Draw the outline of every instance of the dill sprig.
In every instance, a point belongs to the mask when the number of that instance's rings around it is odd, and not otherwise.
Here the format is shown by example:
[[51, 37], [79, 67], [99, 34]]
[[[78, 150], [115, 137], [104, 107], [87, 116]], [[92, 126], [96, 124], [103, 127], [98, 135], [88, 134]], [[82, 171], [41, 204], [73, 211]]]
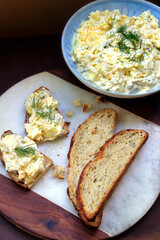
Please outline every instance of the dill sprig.
[[122, 40], [118, 42], [118, 48], [119, 48], [121, 52], [125, 52], [125, 53], [129, 54], [130, 52], [131, 47], [130, 47], [125, 44], [123, 38]]
[[38, 115], [43, 119], [47, 119], [51, 122], [55, 119], [54, 116], [53, 111], [56, 109], [51, 106], [45, 106], [47, 107], [43, 108], [36, 109], [36, 114]]
[[39, 99], [37, 99], [34, 95], [32, 99], [31, 102], [32, 100], [31, 104], [32, 108], [36, 109], [40, 107], [40, 103]]
[[[35, 97], [34, 95], [31, 100], [31, 106], [34, 110], [35, 109], [36, 114], [40, 117], [40, 118], [45, 119], [49, 121], [51, 124], [54, 120], [55, 121], [55, 113], [56, 107], [52, 106], [49, 106], [43, 103], [43, 101], [42, 101], [40, 97], [40, 99]], [[55, 122], [55, 127], [56, 126], [57, 126], [59, 122]]]
[[[127, 26], [125, 25], [123, 25], [118, 28], [117, 33], [121, 33], [122, 37], [122, 39], [118, 42], [118, 46], [120, 50], [120, 51], [125, 52], [128, 54], [129, 54], [131, 49], [137, 50], [135, 49], [137, 49], [137, 45], [139, 45], [139, 43], [141, 48], [141, 45], [140, 36], [136, 33], [134, 33], [130, 31], [127, 32]], [[125, 42], [127, 40], [131, 43], [132, 47], [126, 45]]]
[[110, 22], [110, 29], [112, 29], [114, 24], [115, 24], [115, 14], [113, 18]]
[[141, 41], [140, 40], [138, 34], [134, 33], [130, 31], [129, 31], [126, 36], [126, 40], [127, 38], [132, 44], [134, 48], [135, 51], [136, 49], [137, 44]]
[[20, 146], [15, 148], [14, 151], [17, 155], [19, 157], [29, 157], [31, 155], [36, 155], [37, 150], [34, 148], [28, 145], [26, 146]]
[[31, 103], [32, 108], [34, 108], [36, 112], [36, 114], [40, 116], [43, 119], [48, 119], [48, 121], [52, 122], [54, 119], [53, 115], [53, 111], [56, 109], [51, 106], [44, 106], [42, 102], [42, 100], [41, 102], [38, 98], [37, 99], [34, 95], [32, 99], [32, 105]]
[[126, 35], [126, 31], [127, 27], [126, 25], [122, 25], [118, 28], [117, 33], [121, 33], [122, 35]]
[[135, 62], [140, 63], [144, 60], [144, 56], [145, 52], [144, 52], [137, 57], [128, 58], [129, 60]]

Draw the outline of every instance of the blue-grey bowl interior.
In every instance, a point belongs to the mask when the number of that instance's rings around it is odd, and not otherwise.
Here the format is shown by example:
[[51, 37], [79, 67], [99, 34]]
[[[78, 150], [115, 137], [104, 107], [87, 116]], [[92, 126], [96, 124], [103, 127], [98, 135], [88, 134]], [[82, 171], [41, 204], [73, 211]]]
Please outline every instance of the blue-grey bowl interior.
[[160, 86], [157, 88], [150, 91], [146, 93], [140, 94], [142, 93], [132, 94], [124, 94], [103, 90], [90, 83], [84, 79], [78, 71], [76, 65], [72, 60], [71, 53], [72, 43], [72, 39], [74, 34], [76, 30], [80, 25], [83, 20], [87, 20], [88, 18], [89, 13], [93, 11], [99, 10], [103, 11], [107, 9], [110, 11], [112, 11], [116, 9], [119, 9], [121, 13], [127, 15], [131, 17], [140, 15], [143, 11], [150, 10], [153, 15], [160, 21], [160, 7], [147, 1], [143, 0], [97, 0], [86, 5], [80, 9], [70, 18], [65, 27], [63, 31], [62, 37], [62, 41], [61, 43], [63, 56], [65, 61], [69, 68], [72, 72], [79, 80], [92, 89], [110, 96], [122, 98], [130, 98], [143, 97], [154, 93], [160, 91]]

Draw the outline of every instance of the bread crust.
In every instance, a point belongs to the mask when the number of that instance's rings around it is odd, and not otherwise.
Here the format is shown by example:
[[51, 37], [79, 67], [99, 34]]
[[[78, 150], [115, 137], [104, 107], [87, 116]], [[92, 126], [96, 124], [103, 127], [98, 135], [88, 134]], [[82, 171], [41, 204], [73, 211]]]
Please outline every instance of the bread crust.
[[[74, 201], [71, 195], [72, 190], [72, 186], [70, 184], [70, 176], [68, 176], [68, 180], [69, 186], [67, 189], [67, 191], [68, 195], [79, 215], [85, 224], [88, 226], [97, 228], [101, 223], [103, 212], [103, 206], [101, 206], [101, 207], [95, 216], [94, 219], [90, 220], [87, 219], [80, 207], [79, 203]], [[68, 154], [68, 161], [69, 159], [68, 168], [68, 173], [71, 166], [71, 161], [70, 161], [72, 149], [76, 138], [77, 134], [81, 129], [87, 122], [91, 117], [96, 116], [97, 113], [101, 111], [101, 112], [105, 112], [107, 110], [113, 111], [111, 112], [114, 113], [113, 131], [114, 132], [117, 116], [117, 115], [116, 111], [110, 108], [105, 108], [92, 114], [81, 124], [79, 126], [73, 135], [71, 139], [70, 146]], [[98, 151], [94, 153], [94, 158], [95, 158], [100, 154], [101, 150], [102, 149], [98, 149]]]
[[[67, 136], [69, 134], [69, 130], [68, 127], [69, 123], [65, 122], [64, 125], [63, 130], [66, 132], [64, 132], [63, 136]], [[46, 89], [50, 94], [50, 90], [46, 87], [42, 86], [40, 87], [33, 92], [33, 93], [38, 92], [43, 89]], [[25, 113], [25, 123], [29, 123], [30, 114], [28, 114], [27, 110]], [[39, 144], [44, 142], [44, 139], [43, 139], [39, 141], [38, 141], [34, 139], [32, 139], [36, 142], [35, 143]], [[61, 114], [58, 108], [57, 107], [57, 111]], [[28, 134], [26, 130], [25, 128], [26, 134]], [[62, 135], [58, 136], [61, 137]], [[51, 94], [50, 95], [51, 97]]]
[[108, 140], [106, 142], [101, 148], [101, 152], [99, 156], [93, 161], [88, 163], [84, 168], [80, 176], [78, 185], [77, 190], [77, 202], [79, 203], [81, 210], [87, 219], [90, 220], [94, 219], [96, 215], [99, 211], [102, 206], [104, 206], [105, 202], [109, 199], [116, 187], [127, 170], [131, 164], [137, 153], [141, 147], [145, 142], [147, 139], [149, 134], [145, 131], [143, 130], [139, 130], [137, 131], [141, 131], [146, 134], [145, 135], [144, 138], [137, 148], [133, 155], [129, 158], [127, 163], [124, 169], [120, 174], [115, 181], [110, 187], [110, 188], [101, 200], [95, 212], [93, 213], [91, 213], [85, 209], [85, 207], [82, 196], [82, 192], [83, 182], [88, 170], [92, 164], [93, 164], [101, 160], [104, 156], [104, 151], [112, 142], [115, 139], [120, 135], [127, 131], [131, 131], [135, 132], [138, 130], [134, 129], [126, 129], [128, 130], [123, 130], [118, 133]]
[[[30, 184], [26, 184], [21, 181], [18, 180], [18, 175], [16, 173], [7, 171], [8, 174], [13, 181], [19, 185], [25, 188], [26, 189], [30, 189], [43, 175], [52, 165], [53, 167], [53, 161], [44, 154], [40, 152], [43, 156], [45, 160], [45, 170], [44, 172], [40, 172], [36, 177], [35, 181]], [[12, 134], [14, 133], [10, 130], [5, 131], [1, 136], [1, 139], [10, 134]], [[5, 163], [3, 158], [3, 154], [2, 153], [0, 149], [0, 158], [5, 168]]]

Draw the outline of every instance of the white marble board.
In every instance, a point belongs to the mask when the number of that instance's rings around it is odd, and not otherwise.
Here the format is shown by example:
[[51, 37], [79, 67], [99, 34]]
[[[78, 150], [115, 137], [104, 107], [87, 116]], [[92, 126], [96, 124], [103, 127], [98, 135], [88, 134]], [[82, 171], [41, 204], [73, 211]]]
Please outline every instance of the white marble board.
[[[62, 207], [75, 215], [78, 215], [67, 195], [67, 188], [68, 184], [67, 179], [67, 172], [68, 162], [67, 155], [69, 148], [71, 138], [74, 132], [81, 123], [92, 113], [103, 108], [112, 108], [116, 110], [118, 114], [116, 129], [115, 133], [123, 129], [131, 128], [142, 129], [146, 130], [149, 134], [149, 138], [145, 144], [141, 149], [109, 200], [105, 205], [102, 222], [99, 228], [111, 236], [115, 236], [124, 231], [137, 222], [152, 206], [159, 194], [160, 190], [160, 149], [159, 145], [160, 139], [160, 127], [129, 112], [107, 101], [103, 103], [98, 104], [95, 100], [96, 95], [79, 88], [47, 72], [43, 72], [23, 80], [12, 87], [3, 94], [0, 98], [0, 135], [6, 130], [10, 130], [14, 131], [18, 134], [25, 136], [24, 125], [24, 117], [25, 115], [24, 102], [28, 95], [41, 86], [44, 86], [49, 88], [53, 97], [60, 101], [59, 108], [66, 121], [71, 122], [69, 128], [70, 132], [67, 138], [65, 137], [54, 141], [41, 144], [38, 146], [39, 150], [52, 159], [55, 165], [61, 165], [66, 166], [66, 175], [65, 180], [60, 180], [53, 177], [52, 174], [53, 170], [51, 168], [37, 183], [32, 189], [35, 192], [41, 195], [47, 199]], [[92, 103], [93, 107], [88, 112], [84, 113], [81, 108], [73, 107], [72, 100], [81, 99], [83, 103]], [[8, 176], [2, 164], [0, 162], [0, 173], [6, 176]], [[70, 118], [66, 116], [66, 111], [74, 111], [73, 117]]]

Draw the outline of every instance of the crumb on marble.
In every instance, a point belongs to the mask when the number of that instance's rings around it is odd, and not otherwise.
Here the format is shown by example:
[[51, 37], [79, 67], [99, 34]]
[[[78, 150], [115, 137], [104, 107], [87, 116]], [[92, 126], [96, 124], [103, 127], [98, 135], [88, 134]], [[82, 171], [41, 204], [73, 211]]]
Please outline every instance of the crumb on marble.
[[83, 111], [84, 112], [86, 112], [92, 108], [92, 104], [90, 103], [86, 103], [88, 104], [84, 104]]
[[66, 170], [65, 166], [59, 166], [55, 165], [53, 168], [53, 174], [52, 175], [60, 179], [64, 179], [65, 177], [65, 168]]
[[79, 99], [74, 100], [72, 101], [74, 106], [77, 107], [81, 107], [82, 109], [83, 106], [82, 101]]
[[66, 116], [71, 117], [73, 116], [73, 111], [68, 111], [67, 113], [66, 111]]
[[96, 101], [97, 103], [101, 103], [105, 102], [105, 97], [103, 96], [96, 96]]

